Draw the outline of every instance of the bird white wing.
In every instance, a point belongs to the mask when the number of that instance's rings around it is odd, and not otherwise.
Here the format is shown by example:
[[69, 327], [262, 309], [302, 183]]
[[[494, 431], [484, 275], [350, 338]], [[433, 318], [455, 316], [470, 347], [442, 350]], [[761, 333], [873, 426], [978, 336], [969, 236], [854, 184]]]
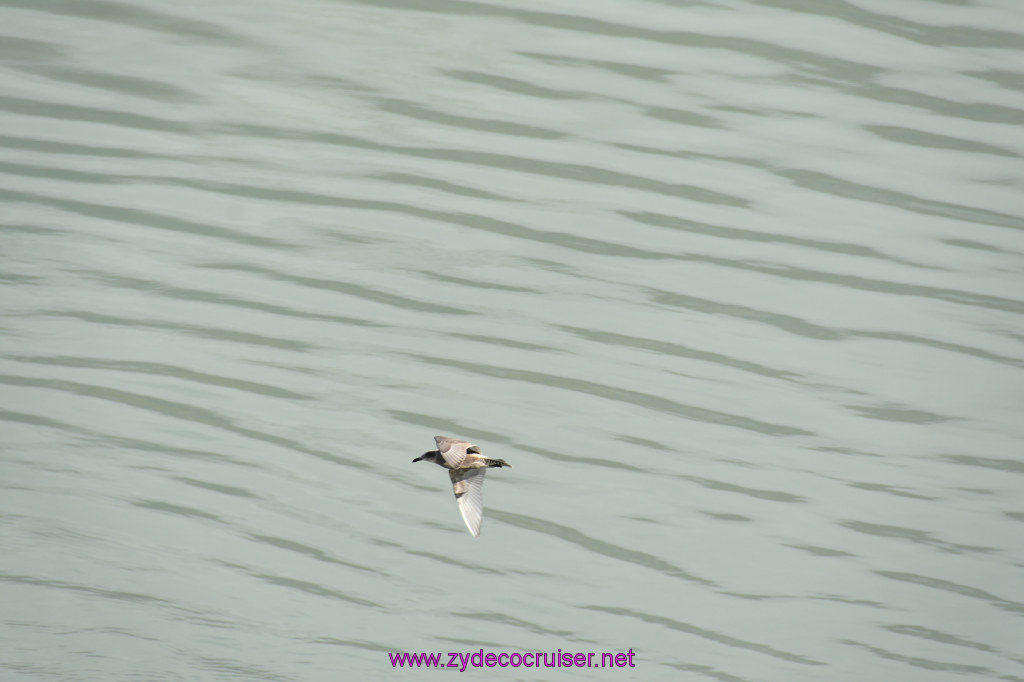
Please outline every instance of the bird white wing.
[[450, 468], [458, 468], [466, 458], [467, 453], [474, 453], [479, 454], [480, 450], [478, 446], [468, 442], [441, 436], [435, 436], [435, 442], [438, 450]]
[[449, 472], [454, 492], [461, 514], [468, 529], [475, 538], [479, 536], [482, 522], [483, 508], [482, 490], [486, 468], [455, 470]]

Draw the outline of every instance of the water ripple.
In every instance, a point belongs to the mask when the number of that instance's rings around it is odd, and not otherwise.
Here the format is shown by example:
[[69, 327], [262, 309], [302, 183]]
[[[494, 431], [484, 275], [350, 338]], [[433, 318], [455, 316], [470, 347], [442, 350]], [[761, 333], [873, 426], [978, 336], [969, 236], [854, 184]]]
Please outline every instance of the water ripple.
[[579, 546], [588, 551], [647, 568], [671, 577], [710, 586], [716, 585], [713, 581], [695, 575], [653, 555], [619, 546], [586, 535], [575, 529], [531, 516], [498, 510], [488, 510], [488, 515], [522, 529], [549, 535]]
[[827, 665], [826, 663], [804, 656], [780, 650], [770, 646], [744, 640], [687, 623], [673, 619], [646, 613], [627, 608], [595, 605], [587, 605], [580, 608], [627, 617], [666, 628], [732, 647], [756, 652], [778, 659], [805, 665]]
[[738, 414], [731, 414], [681, 403], [655, 395], [580, 379], [531, 371], [424, 355], [410, 355], [416, 358], [433, 364], [457, 368], [467, 372], [557, 388], [595, 396], [614, 401], [626, 403], [699, 421], [723, 424], [770, 435], [803, 436], [813, 436], [812, 432], [791, 426], [760, 421]]

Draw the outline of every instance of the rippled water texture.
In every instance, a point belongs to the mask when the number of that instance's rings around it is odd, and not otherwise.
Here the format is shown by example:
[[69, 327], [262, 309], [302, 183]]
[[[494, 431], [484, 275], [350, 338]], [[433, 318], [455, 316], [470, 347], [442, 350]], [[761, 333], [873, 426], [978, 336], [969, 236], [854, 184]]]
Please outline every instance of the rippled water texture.
[[[0, 0], [0, 680], [411, 680], [425, 672], [392, 669], [387, 652], [635, 652], [635, 667], [606, 671], [498, 667], [432, 674], [479, 679], [717, 680], [722, 682], [1024, 680], [1024, 324], [1024, 6], [1017, 0], [748, 0], [515, 3], [504, 0], [185, 0]], [[488, 474], [482, 537], [466, 532], [444, 470], [412, 461], [438, 434], [469, 440], [513, 466]]]

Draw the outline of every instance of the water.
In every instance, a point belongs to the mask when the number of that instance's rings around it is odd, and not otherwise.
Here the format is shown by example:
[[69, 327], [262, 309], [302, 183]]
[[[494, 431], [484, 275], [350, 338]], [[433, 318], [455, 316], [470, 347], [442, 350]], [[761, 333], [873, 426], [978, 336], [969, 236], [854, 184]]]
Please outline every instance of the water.
[[[464, 0], [157, 2], [6, 0], [0, 4], [0, 226], [0, 483], [0, 678], [15, 680], [288, 680], [407, 679], [423, 671], [393, 670], [387, 652], [635, 652], [634, 665], [609, 672], [517, 667], [468, 668], [466, 679], [855, 680], [1024, 680], [1022, 387], [1024, 11], [1017, 2], [567, 2], [539, 5]], [[443, 470], [412, 462], [438, 434], [468, 439], [514, 467], [489, 473], [482, 537], [474, 541], [461, 522]]]

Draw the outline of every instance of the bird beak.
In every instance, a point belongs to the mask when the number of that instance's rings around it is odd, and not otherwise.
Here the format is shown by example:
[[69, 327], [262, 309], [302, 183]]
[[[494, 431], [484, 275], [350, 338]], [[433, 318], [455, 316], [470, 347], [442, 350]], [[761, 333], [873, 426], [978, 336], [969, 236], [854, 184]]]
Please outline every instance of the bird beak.
[[411, 461], [415, 463], [423, 459], [423, 456], [420, 456], [416, 458]]

